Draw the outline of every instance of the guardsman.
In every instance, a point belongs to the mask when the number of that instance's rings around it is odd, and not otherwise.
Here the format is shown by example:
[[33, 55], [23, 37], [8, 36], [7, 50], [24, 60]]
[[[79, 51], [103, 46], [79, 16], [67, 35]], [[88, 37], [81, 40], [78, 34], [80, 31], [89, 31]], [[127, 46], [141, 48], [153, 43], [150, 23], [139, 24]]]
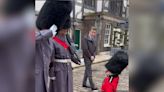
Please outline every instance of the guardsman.
[[[36, 35], [37, 39], [36, 44], [36, 56], [35, 73], [36, 71], [35, 90], [37, 92], [49, 92], [48, 87], [48, 73], [49, 69], [50, 61], [52, 61], [52, 55], [54, 51], [54, 46], [53, 48], [52, 43], [55, 41], [52, 41], [52, 36], [55, 36], [56, 33], [55, 32], [59, 31], [61, 28], [65, 23], [67, 19], [70, 15], [72, 8], [72, 2], [70, 1], [52, 0], [46, 0], [46, 1], [43, 6], [39, 13], [38, 18], [37, 16], [36, 24], [37, 30], [39, 30]], [[56, 25], [57, 29], [54, 33], [46, 29], [49, 29], [52, 25]], [[60, 92], [59, 90], [58, 92]]]
[[51, 71], [50, 78], [51, 79], [50, 86], [50, 92], [73, 92], [73, 82], [72, 69], [71, 62], [72, 62], [70, 50], [69, 49], [70, 45], [71, 45], [69, 40], [68, 39], [68, 34], [67, 36], [68, 30], [69, 30], [71, 26], [71, 22], [70, 17], [69, 17], [66, 22], [63, 26], [58, 32], [57, 35], [53, 38], [54, 40], [54, 61], [53, 59], [50, 69], [51, 67], [50, 73]]

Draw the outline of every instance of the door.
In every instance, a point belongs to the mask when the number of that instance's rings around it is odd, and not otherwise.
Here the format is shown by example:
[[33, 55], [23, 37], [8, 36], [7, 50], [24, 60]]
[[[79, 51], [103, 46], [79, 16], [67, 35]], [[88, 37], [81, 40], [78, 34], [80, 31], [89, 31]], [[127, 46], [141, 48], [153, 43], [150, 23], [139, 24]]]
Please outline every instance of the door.
[[77, 50], [81, 49], [80, 48], [80, 30], [75, 30], [74, 33], [74, 42]]

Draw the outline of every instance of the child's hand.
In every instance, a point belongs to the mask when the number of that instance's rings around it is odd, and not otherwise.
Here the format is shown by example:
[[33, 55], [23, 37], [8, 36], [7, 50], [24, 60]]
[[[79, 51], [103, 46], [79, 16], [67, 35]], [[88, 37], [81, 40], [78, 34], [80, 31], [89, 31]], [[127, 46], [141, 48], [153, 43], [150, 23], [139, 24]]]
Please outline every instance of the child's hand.
[[111, 72], [107, 70], [106, 72], [106, 76], [109, 76], [113, 74]]

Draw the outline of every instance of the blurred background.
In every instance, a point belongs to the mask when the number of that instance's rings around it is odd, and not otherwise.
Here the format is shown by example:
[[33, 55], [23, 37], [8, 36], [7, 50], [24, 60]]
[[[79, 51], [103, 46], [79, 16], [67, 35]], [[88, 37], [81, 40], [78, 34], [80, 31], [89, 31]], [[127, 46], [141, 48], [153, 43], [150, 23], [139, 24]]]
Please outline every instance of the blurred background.
[[130, 80], [130, 91], [139, 92], [162, 92], [163, 90], [163, 83], [164, 85], [163, 78], [164, 63], [163, 60], [163, 40], [164, 42], [163, 34], [164, 32], [163, 27], [164, 17], [163, 19], [164, 9], [164, 1], [162, 0], [132, 0], [130, 1], [129, 18], [129, 29], [130, 33], [129, 38], [130, 39], [129, 44], [129, 54], [130, 62], [129, 60], [130, 68], [130, 74], [129, 72]]
[[34, 74], [35, 66], [34, 57], [35, 47], [34, 49], [35, 43], [35, 39], [32, 34], [33, 34], [34, 28], [34, 23], [33, 19], [34, 13], [34, 1], [30, 0], [0, 0], [0, 92], [34, 92], [35, 86], [35, 78]]

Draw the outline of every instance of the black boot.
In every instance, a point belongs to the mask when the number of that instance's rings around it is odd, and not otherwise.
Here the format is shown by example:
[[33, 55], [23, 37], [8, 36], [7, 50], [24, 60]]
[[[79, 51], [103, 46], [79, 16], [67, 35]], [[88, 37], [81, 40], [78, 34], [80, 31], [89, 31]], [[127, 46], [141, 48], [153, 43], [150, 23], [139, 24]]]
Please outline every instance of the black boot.
[[98, 90], [98, 88], [96, 87], [94, 87], [90, 89], [94, 90]]
[[83, 87], [88, 88], [92, 88], [91, 87], [83, 84], [82, 88]]
[[94, 84], [91, 76], [90, 75], [89, 80], [91, 87], [92, 90], [98, 90], [98, 88], [94, 86], [96, 85]]

